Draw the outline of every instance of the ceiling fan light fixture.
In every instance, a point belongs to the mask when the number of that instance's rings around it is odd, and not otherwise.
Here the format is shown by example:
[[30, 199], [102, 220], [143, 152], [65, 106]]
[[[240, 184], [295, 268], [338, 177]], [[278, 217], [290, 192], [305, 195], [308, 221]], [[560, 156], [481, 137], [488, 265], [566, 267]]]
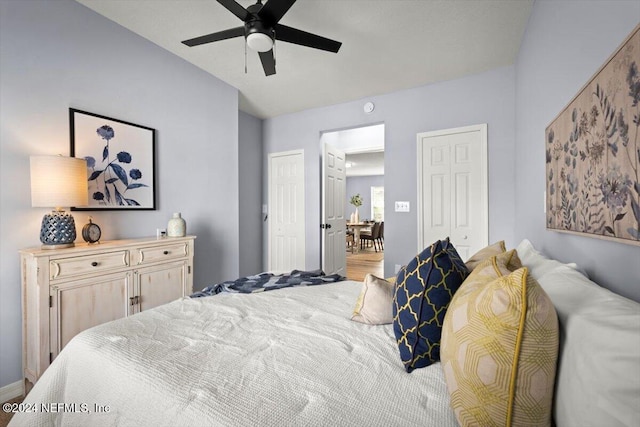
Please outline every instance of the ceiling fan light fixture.
[[261, 4], [265, 0], [256, 0], [256, 3], [245, 8], [236, 0], [217, 0], [221, 5], [243, 22], [243, 26], [212, 33], [182, 41], [187, 46], [192, 47], [242, 36], [245, 36], [245, 73], [246, 71], [246, 62], [247, 46], [252, 50], [257, 52], [266, 76], [276, 75], [275, 62], [275, 54], [274, 50], [276, 38], [281, 41], [311, 48], [337, 53], [343, 43], [278, 23], [280, 20], [297, 0], [267, 0], [266, 5]]
[[266, 52], [270, 51], [273, 47], [274, 42], [272, 38], [268, 35], [263, 33], [257, 32], [253, 32], [247, 36], [246, 40], [249, 47], [253, 50], [259, 52]]

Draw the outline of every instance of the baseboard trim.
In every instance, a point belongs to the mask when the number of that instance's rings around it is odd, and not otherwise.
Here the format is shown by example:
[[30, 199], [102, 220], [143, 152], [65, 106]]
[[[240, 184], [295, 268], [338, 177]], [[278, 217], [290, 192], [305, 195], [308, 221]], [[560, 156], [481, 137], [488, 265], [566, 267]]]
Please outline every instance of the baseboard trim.
[[0, 402], [5, 402], [9, 400], [13, 399], [17, 397], [23, 396], [24, 392], [24, 380], [20, 380], [13, 383], [7, 385], [0, 388]]

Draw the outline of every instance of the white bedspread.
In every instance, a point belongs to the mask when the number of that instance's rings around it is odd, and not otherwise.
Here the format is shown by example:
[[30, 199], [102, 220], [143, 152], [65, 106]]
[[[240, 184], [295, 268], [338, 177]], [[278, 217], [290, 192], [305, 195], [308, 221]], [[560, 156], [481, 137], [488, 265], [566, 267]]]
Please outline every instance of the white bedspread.
[[[297, 426], [456, 426], [439, 363], [407, 374], [400, 360], [391, 325], [371, 326], [349, 320], [361, 286], [360, 282], [349, 281], [319, 286], [286, 289], [256, 294], [225, 294], [199, 299], [183, 299], [134, 316], [105, 324], [81, 333], [70, 342], [44, 374], [24, 402], [28, 404], [75, 403], [77, 412], [39, 413], [17, 413], [10, 425], [48, 426], [55, 425], [86, 426]], [[94, 413], [95, 404], [109, 407], [108, 412]]]

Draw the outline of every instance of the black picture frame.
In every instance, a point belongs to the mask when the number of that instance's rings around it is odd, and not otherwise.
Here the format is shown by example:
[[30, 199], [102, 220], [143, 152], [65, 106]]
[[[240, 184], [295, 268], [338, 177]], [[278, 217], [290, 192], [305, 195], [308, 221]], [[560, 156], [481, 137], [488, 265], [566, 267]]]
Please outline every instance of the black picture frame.
[[69, 107], [70, 133], [70, 156], [87, 159], [87, 183], [89, 191], [89, 201], [87, 206], [70, 207], [76, 211], [115, 210], [156, 210], [155, 148], [156, 130], [152, 128], [121, 120]]

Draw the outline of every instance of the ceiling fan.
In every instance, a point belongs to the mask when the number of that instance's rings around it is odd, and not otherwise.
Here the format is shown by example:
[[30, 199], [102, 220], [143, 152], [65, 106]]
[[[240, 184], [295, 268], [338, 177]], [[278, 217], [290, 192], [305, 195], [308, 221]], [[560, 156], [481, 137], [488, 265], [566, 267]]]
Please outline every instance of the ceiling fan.
[[284, 15], [297, 0], [268, 0], [264, 6], [260, 0], [246, 9], [234, 0], [216, 0], [223, 6], [244, 22], [244, 26], [234, 28], [209, 34], [183, 41], [182, 43], [191, 47], [241, 36], [245, 37], [247, 46], [258, 53], [266, 76], [276, 74], [273, 49], [274, 41], [278, 40], [313, 48], [337, 53], [342, 43], [278, 23]]

